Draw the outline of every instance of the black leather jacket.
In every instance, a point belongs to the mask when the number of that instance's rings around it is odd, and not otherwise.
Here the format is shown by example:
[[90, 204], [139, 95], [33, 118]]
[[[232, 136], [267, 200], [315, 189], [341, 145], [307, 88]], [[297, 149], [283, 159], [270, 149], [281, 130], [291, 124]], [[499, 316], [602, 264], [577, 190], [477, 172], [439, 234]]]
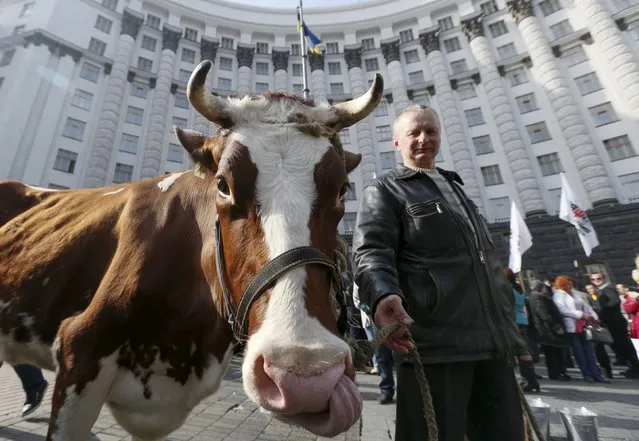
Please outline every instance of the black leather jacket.
[[462, 181], [458, 173], [437, 169], [450, 182], [466, 208], [476, 231], [479, 245], [464, 218], [450, 207], [433, 181], [425, 174], [400, 166], [381, 177], [363, 191], [353, 242], [355, 277], [362, 301], [368, 305], [374, 313], [380, 299], [392, 293], [401, 295], [405, 306], [415, 323], [410, 329], [423, 363], [429, 363], [476, 360], [519, 355], [528, 351], [516, 325], [512, 287], [505, 277], [487, 226], [474, 204], [461, 189]]

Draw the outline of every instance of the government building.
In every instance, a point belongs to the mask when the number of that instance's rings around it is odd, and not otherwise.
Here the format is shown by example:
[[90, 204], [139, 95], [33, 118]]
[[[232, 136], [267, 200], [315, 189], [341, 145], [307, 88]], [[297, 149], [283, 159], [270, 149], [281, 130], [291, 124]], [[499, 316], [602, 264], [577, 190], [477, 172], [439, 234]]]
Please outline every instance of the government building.
[[[351, 174], [352, 186], [339, 232], [348, 237], [353, 233], [361, 188], [402, 161], [391, 142], [393, 117], [410, 103], [430, 105], [441, 117], [443, 142], [437, 165], [457, 171], [465, 182], [464, 187], [489, 222], [494, 241], [507, 263], [510, 201], [515, 201], [533, 234], [534, 247], [524, 255], [523, 274], [526, 281], [566, 273], [582, 279], [592, 271], [603, 270], [618, 282], [628, 281], [639, 248], [639, 0], [369, 0], [336, 7], [304, 10], [304, 22], [322, 41], [322, 53], [309, 55], [306, 74], [313, 99], [340, 102], [363, 94], [377, 72], [384, 76], [384, 98], [372, 116], [340, 133], [345, 148], [363, 155], [361, 166]], [[213, 134], [215, 129], [189, 105], [184, 91], [191, 72], [203, 58], [215, 61], [206, 83], [217, 95], [287, 91], [301, 95], [303, 86], [302, 58], [295, 10], [270, 9], [217, 0], [0, 0], [0, 179], [14, 179], [33, 185], [58, 189], [106, 186], [184, 170], [193, 166], [171, 131], [172, 124]], [[601, 245], [587, 259], [573, 227], [558, 219], [560, 172], [564, 172], [596, 227]]]

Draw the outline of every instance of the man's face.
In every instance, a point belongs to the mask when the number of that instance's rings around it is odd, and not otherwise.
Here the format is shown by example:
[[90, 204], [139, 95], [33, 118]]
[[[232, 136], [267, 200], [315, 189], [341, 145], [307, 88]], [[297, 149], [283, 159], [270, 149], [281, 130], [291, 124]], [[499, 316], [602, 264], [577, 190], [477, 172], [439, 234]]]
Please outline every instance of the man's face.
[[596, 290], [594, 285], [590, 284], [589, 284], [587, 285], [586, 286], [586, 290], [588, 294], [592, 295], [596, 294]]
[[597, 287], [599, 287], [603, 285], [604, 283], [604, 278], [602, 274], [592, 274], [590, 279], [593, 284]]
[[402, 154], [404, 164], [424, 168], [433, 168], [435, 163], [435, 158], [439, 151], [441, 139], [440, 132], [436, 116], [429, 108], [423, 111], [407, 113], [401, 117], [394, 128], [393, 146]]

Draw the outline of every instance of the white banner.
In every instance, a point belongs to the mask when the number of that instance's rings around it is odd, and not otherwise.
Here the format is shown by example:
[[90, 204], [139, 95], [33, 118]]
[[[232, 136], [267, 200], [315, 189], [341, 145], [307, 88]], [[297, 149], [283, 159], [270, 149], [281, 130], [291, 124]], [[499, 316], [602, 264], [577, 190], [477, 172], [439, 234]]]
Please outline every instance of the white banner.
[[521, 271], [522, 261], [522, 255], [533, 245], [532, 236], [514, 201], [511, 202], [510, 225], [510, 248], [509, 267], [514, 273], [518, 273]]
[[564, 174], [562, 172], [561, 177], [562, 186], [559, 218], [571, 224], [576, 228], [586, 256], [590, 256], [593, 249], [599, 245], [598, 237], [592, 224], [586, 213], [573, 191]]

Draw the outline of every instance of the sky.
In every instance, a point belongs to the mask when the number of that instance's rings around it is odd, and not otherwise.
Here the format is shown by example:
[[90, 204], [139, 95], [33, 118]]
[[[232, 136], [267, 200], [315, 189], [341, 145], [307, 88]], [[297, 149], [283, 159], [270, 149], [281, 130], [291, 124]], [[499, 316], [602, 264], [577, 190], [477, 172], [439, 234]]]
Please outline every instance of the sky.
[[[289, 8], [294, 9], [299, 5], [299, 0], [225, 0], [234, 3], [238, 3], [264, 7], [270, 7], [280, 9], [285, 9]], [[361, 3], [368, 0], [303, 0], [303, 5], [305, 9], [310, 8], [332, 7], [344, 5]]]

